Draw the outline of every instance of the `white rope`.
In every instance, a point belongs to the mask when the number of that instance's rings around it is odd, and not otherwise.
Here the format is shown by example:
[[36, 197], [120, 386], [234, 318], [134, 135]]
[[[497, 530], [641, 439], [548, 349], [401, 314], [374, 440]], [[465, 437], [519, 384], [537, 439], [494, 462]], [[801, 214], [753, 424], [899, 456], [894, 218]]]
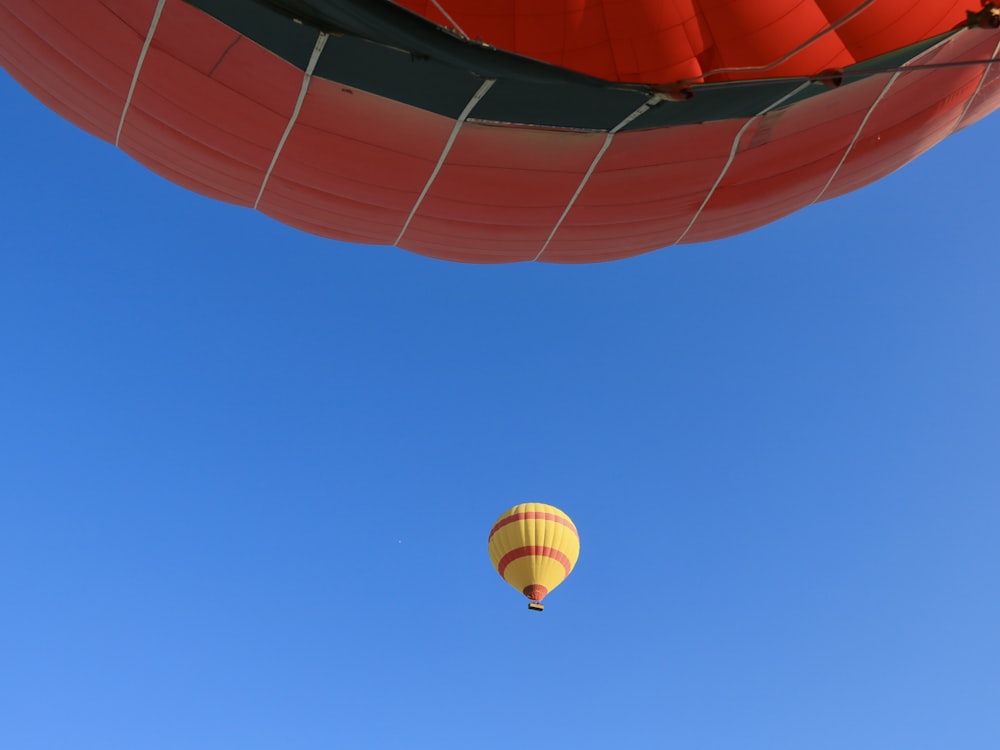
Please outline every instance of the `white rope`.
[[299, 94], [289, 120], [273, 155], [271, 161], [262, 181], [258, 194], [254, 203], [254, 209], [258, 207], [276, 164], [300, 112], [303, 102], [308, 90], [313, 73], [328, 39], [328, 34], [321, 32], [318, 37], [305, 72]]
[[565, 208], [539, 251], [532, 261], [538, 261], [545, 252], [591, 178], [597, 166], [610, 146], [614, 136], [630, 123], [647, 112], [656, 104], [663, 100], [664, 96], [659, 94], [654, 96], [630, 114], [607, 133], [600, 149], [595, 156]]
[[861, 135], [871, 116], [901, 73], [902, 72], [898, 71], [892, 75], [888, 81], [867, 111], [851, 141], [829, 178], [817, 196], [811, 201], [809, 205], [815, 204], [816, 202], [820, 201], [835, 179], [855, 146]]
[[412, 208], [410, 213], [393, 244], [399, 246], [404, 235], [408, 229], [420, 206], [439, 173], [463, 125], [474, 108], [490, 89], [496, 80], [487, 78], [470, 100], [458, 118], [431, 174]]
[[452, 28], [460, 34], [463, 38], [468, 39], [468, 36], [437, 0], [432, 0], [433, 4], [438, 10], [447, 20], [451, 24]]
[[728, 159], [717, 179], [683, 232], [672, 245], [680, 244], [694, 226], [726, 175], [734, 161], [743, 135], [755, 121], [793, 97], [812, 84], [807, 82], [802, 84], [766, 107], [755, 116], [747, 120], [735, 136]]
[[765, 65], [723, 68], [719, 68], [702, 73], [698, 79], [691, 79], [685, 83], [692, 83], [712, 76], [742, 72], [765, 72], [781, 65], [826, 35], [836, 30], [850, 21], [873, 4], [876, 0], [864, 0], [859, 5], [836, 21], [812, 36], [781, 57]]
[[[877, 107], [885, 97], [891, 87], [902, 73], [906, 71], [907, 66], [914, 61], [911, 60], [895, 71], [867, 111], [847, 148], [819, 194], [811, 201], [809, 206], [819, 202], [833, 183], [859, 139], [870, 118]], [[918, 59], [936, 50], [950, 41], [950, 37], [939, 42], [913, 59]]]
[[971, 97], [967, 100], [961, 116], [956, 123], [951, 133], [957, 132], [961, 126], [975, 100], [981, 91], [990, 70], [1000, 52], [1000, 42], [998, 42], [991, 57], [991, 61], [986, 65], [975, 91]]
[[129, 110], [137, 83], [147, 54], [160, 19], [166, 0], [159, 0], [155, 10], [135, 68], [129, 90], [122, 111], [115, 138], [115, 147], [119, 145], [126, 117]]

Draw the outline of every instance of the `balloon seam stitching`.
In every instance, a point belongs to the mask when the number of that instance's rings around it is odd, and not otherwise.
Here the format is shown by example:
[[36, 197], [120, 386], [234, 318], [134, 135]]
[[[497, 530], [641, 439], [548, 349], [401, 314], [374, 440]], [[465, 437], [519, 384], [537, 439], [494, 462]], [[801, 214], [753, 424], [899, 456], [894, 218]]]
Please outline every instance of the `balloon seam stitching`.
[[314, 47], [308, 64], [304, 73], [303, 79], [299, 94], [288, 122], [278, 143], [269, 165], [264, 175], [260, 188], [253, 205], [254, 209], [257, 209], [275, 167], [293, 127], [296, 122], [312, 79], [314, 71], [328, 39], [328, 33], [320, 32]]
[[138, 80], [160, 19], [166, 0], [159, 0], [156, 7], [135, 67], [129, 89], [123, 107], [115, 137], [115, 147], [119, 146], [120, 141], [127, 114], [130, 108]]

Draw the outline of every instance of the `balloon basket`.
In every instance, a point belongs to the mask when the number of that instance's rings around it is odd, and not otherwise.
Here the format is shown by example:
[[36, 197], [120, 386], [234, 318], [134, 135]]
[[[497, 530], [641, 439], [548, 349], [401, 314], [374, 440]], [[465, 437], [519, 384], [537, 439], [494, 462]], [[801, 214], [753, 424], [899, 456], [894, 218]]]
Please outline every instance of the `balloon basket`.
[[541, 602], [535, 601], [529, 601], [528, 606], [529, 610], [540, 611], [544, 611], [544, 606]]

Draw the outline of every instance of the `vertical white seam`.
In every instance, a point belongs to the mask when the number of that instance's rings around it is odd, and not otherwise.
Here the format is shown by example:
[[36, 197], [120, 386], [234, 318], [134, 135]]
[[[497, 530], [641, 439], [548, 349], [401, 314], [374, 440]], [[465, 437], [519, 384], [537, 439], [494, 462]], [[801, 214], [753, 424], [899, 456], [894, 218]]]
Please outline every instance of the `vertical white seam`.
[[[967, 101], [960, 117], [953, 128], [952, 135], [959, 130], [969, 111], [976, 98], [977, 98], [985, 82], [993, 63], [989, 62], [985, 67], [982, 75], [975, 91]], [[1000, 42], [998, 42], [990, 58], [996, 58], [1000, 52]]]
[[656, 94], [640, 106], [614, 127], [608, 131], [601, 147], [593, 159], [574, 192], [541, 248], [532, 261], [538, 261], [545, 252], [591, 178], [597, 166], [609, 148], [615, 135], [636, 119], [644, 114], [656, 104], [663, 100], [663, 95]]
[[799, 93], [812, 84], [811, 82], [805, 82], [766, 107], [746, 122], [737, 133], [732, 144], [728, 159], [713, 185], [685, 229], [672, 245], [680, 244], [694, 226], [718, 188], [734, 161], [743, 135], [751, 125], [764, 115], [780, 106], [786, 101]]
[[440, 171], [462, 127], [474, 108], [495, 83], [495, 79], [486, 79], [470, 100], [456, 120], [448, 139], [444, 146], [436, 164], [418, 197], [393, 244], [398, 246]]
[[115, 147], [119, 146], [120, 140], [124, 125], [145, 59], [160, 19], [166, 0], [159, 0], [156, 7], [145, 39], [139, 55], [117, 128], [115, 140]]
[[304, 74], [299, 94], [288, 122], [276, 148], [262, 181], [258, 194], [253, 205], [254, 209], [258, 207], [273, 171], [292, 129], [296, 122], [309, 87], [313, 73], [329, 36], [326, 32], [320, 32]]

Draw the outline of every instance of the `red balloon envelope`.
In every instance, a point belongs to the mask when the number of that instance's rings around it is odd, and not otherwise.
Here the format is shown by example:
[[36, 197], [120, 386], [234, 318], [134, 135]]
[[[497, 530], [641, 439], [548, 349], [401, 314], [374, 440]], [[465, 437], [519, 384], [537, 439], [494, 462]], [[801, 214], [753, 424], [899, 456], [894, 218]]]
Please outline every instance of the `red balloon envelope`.
[[1000, 106], [1000, 67], [989, 63], [1000, 50], [1000, 11], [960, 0], [479, 0], [0, 0], [0, 64], [50, 108], [176, 183], [214, 198], [250, 207], [309, 232], [345, 241], [398, 246], [434, 257], [471, 262], [541, 261], [574, 263], [612, 260], [675, 244], [715, 239], [751, 230], [810, 204], [849, 192], [892, 172], [950, 134]]

